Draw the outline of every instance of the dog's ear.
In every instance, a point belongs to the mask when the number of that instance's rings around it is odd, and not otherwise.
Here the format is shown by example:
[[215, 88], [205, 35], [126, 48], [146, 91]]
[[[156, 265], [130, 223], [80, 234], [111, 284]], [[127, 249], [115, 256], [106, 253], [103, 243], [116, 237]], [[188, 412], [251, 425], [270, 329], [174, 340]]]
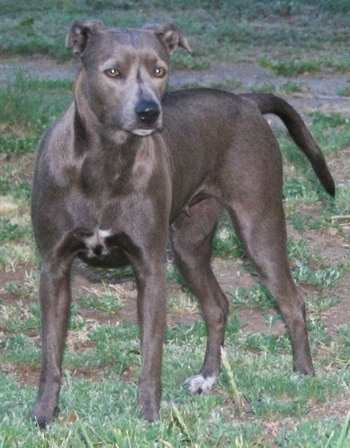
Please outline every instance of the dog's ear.
[[97, 31], [106, 28], [102, 22], [96, 20], [86, 21], [80, 21], [78, 20], [73, 23], [69, 32], [66, 37], [66, 47], [72, 50], [74, 55], [81, 55], [84, 53], [88, 39], [93, 34]]
[[150, 26], [147, 26], [144, 28], [154, 32], [155, 35], [162, 41], [170, 55], [176, 51], [178, 47], [182, 47], [192, 55], [192, 49], [191, 49], [185, 36], [181, 29], [175, 25], [170, 23], [166, 23], [166, 24]]

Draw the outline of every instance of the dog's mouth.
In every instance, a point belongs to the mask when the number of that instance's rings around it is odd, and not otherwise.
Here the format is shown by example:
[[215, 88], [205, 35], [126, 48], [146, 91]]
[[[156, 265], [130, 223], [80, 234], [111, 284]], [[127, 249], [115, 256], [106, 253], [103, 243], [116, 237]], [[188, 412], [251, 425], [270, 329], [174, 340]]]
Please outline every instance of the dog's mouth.
[[163, 131], [163, 127], [158, 127], [160, 128], [152, 129], [138, 129], [131, 131], [132, 134], [141, 137], [145, 137], [150, 136], [157, 133], [162, 133]]
[[133, 134], [142, 137], [146, 137], [151, 135], [156, 132], [157, 132], [157, 129], [134, 129], [134, 130], [130, 132]]

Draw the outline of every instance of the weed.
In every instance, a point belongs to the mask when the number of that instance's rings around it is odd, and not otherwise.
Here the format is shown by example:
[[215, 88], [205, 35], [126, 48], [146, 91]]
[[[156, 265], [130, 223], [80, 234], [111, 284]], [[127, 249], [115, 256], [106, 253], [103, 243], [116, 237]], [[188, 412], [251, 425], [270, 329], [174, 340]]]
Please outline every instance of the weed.
[[334, 283], [336, 281], [344, 275], [345, 268], [341, 265], [324, 269], [313, 270], [308, 264], [303, 261], [297, 260], [293, 269], [293, 273], [295, 281], [300, 284], [300, 283], [309, 284], [313, 286], [323, 288], [327, 288], [331, 287]]
[[276, 86], [273, 83], [269, 82], [268, 82], [261, 85], [253, 87], [250, 90], [254, 92], [268, 93], [277, 91], [276, 90]]
[[214, 238], [212, 247], [213, 253], [216, 256], [224, 258], [227, 257], [234, 257], [234, 258], [243, 256], [243, 249], [239, 239], [236, 234], [232, 227], [231, 223], [228, 222], [228, 218], [224, 216], [222, 219], [221, 224]]
[[123, 309], [123, 305], [117, 302], [116, 297], [112, 295], [106, 295], [99, 298], [93, 298], [84, 296], [80, 296], [79, 300], [82, 306], [87, 307], [98, 309], [108, 314], [114, 314]]
[[289, 81], [281, 86], [281, 91], [287, 93], [285, 94], [289, 94], [301, 92], [305, 90], [305, 87], [303, 83], [298, 81]]
[[37, 266], [37, 259], [35, 251], [33, 246], [27, 245], [23, 243], [14, 244], [10, 242], [0, 245], [0, 269], [9, 272], [16, 272], [19, 267], [25, 264], [29, 266]]
[[340, 303], [341, 303], [342, 299], [340, 297], [331, 295], [317, 295], [307, 294], [306, 299], [307, 304], [309, 312], [314, 312], [320, 314], [324, 313], [326, 311], [332, 307]]
[[338, 90], [337, 93], [339, 96], [348, 97], [350, 96], [350, 87], [346, 86], [347, 87], [344, 87]]
[[189, 55], [181, 53], [176, 53], [173, 57], [171, 62], [173, 69], [184, 70], [197, 70], [197, 71], [209, 69], [210, 67], [210, 62], [205, 58], [194, 58]]
[[242, 287], [237, 288], [233, 293], [229, 291], [227, 292], [232, 298], [232, 303], [235, 305], [247, 305], [262, 308], [268, 308], [275, 307], [277, 304], [275, 300], [268, 290], [263, 284], [258, 284], [253, 286], [249, 292], [246, 288]]
[[[340, 434], [336, 442], [335, 448], [343, 448], [345, 447], [347, 443], [346, 439], [350, 429], [350, 414], [349, 412], [345, 421]], [[326, 448], [329, 446], [332, 438], [332, 436], [331, 435], [326, 446]]]
[[13, 224], [9, 219], [0, 217], [0, 243], [2, 243], [12, 241], [17, 241], [21, 239], [27, 232], [25, 229], [21, 229], [17, 224]]
[[293, 179], [288, 179], [284, 182], [283, 189], [283, 194], [285, 198], [305, 198], [309, 193], [309, 187], [306, 182], [296, 178], [291, 178]]
[[269, 69], [277, 75], [282, 76], [294, 76], [306, 73], [320, 72], [322, 65], [321, 61], [307, 60], [293, 59], [286, 61], [273, 61], [265, 56], [260, 58], [259, 62], [262, 67]]
[[117, 313], [123, 309], [122, 298], [121, 294], [119, 289], [113, 285], [108, 285], [105, 283], [103, 283], [103, 293], [98, 289], [94, 288], [90, 288], [86, 291], [90, 294], [88, 295], [83, 295], [79, 297], [79, 301], [81, 306], [94, 308], [102, 311], [108, 314], [112, 315]]
[[242, 83], [240, 81], [236, 81], [232, 79], [226, 79], [225, 81], [219, 80], [211, 81], [209, 85], [209, 87], [217, 89], [229, 90], [230, 91], [235, 91], [241, 88], [242, 87]]
[[32, 92], [28, 84], [29, 77], [23, 72], [19, 70], [14, 80], [8, 80], [5, 89], [0, 89], [0, 120], [4, 123], [12, 123], [12, 125], [23, 125], [25, 126], [33, 122], [33, 113], [38, 113], [38, 111], [42, 110], [43, 100], [44, 96], [36, 91]]
[[7, 154], [17, 155], [21, 155], [26, 153], [31, 152], [37, 148], [39, 140], [38, 137], [33, 137], [31, 136], [23, 138], [20, 138], [18, 134], [10, 133], [11, 134], [0, 135], [0, 153]]
[[198, 313], [199, 309], [197, 301], [193, 298], [186, 291], [176, 290], [176, 293], [169, 293], [168, 304], [168, 312], [191, 315]]
[[39, 364], [40, 356], [40, 352], [38, 348], [34, 343], [33, 339], [23, 334], [14, 334], [7, 337], [4, 342], [4, 352], [2, 356], [3, 361], [15, 363], [20, 365], [23, 364], [30, 366]]
[[[329, 221], [326, 216], [321, 216], [316, 218], [310, 214], [305, 215], [297, 212], [289, 214], [288, 219], [292, 221], [295, 229], [300, 233], [302, 233], [308, 230], [319, 230], [327, 226]], [[301, 197], [299, 196], [293, 196], [296, 197]]]
[[243, 396], [239, 390], [236, 383], [232, 369], [225, 351], [224, 349], [221, 349], [221, 356], [223, 367], [228, 377], [229, 389], [235, 406], [239, 415], [242, 413], [244, 404], [245, 404], [245, 400]]
[[349, 119], [342, 116], [341, 114], [337, 113], [333, 113], [328, 115], [321, 112], [316, 111], [309, 115], [311, 115], [313, 119], [313, 124], [314, 128], [332, 129], [337, 128], [340, 126], [349, 125]]
[[19, 283], [7, 283], [5, 287], [6, 291], [11, 294], [19, 297], [22, 299], [31, 299], [36, 297], [36, 291], [38, 290], [39, 282], [38, 273], [32, 272], [30, 275], [26, 274], [26, 281]]

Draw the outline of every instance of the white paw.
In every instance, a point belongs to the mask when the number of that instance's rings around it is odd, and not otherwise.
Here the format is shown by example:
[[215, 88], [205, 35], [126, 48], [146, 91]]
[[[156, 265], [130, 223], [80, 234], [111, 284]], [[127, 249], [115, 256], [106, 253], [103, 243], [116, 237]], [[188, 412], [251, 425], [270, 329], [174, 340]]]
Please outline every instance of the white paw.
[[212, 376], [204, 377], [200, 374], [190, 377], [184, 382], [184, 386], [188, 388], [191, 394], [202, 393], [206, 395], [210, 393], [214, 384], [216, 380], [216, 376]]

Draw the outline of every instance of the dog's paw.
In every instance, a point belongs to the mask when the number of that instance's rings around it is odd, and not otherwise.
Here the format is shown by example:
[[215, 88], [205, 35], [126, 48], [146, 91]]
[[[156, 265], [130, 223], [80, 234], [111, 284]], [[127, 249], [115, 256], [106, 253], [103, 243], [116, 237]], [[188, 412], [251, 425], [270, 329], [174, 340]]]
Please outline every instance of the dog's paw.
[[29, 416], [29, 418], [37, 424], [37, 425], [41, 430], [45, 430], [53, 421], [58, 415], [60, 410], [58, 406], [56, 406], [53, 411], [52, 415], [44, 412], [42, 413], [35, 407]]
[[184, 386], [188, 388], [191, 394], [196, 394], [196, 393], [200, 394], [202, 393], [206, 395], [210, 393], [214, 384], [215, 384], [216, 380], [216, 376], [209, 376], [205, 377], [201, 374], [199, 374], [194, 376], [190, 377], [184, 382]]

